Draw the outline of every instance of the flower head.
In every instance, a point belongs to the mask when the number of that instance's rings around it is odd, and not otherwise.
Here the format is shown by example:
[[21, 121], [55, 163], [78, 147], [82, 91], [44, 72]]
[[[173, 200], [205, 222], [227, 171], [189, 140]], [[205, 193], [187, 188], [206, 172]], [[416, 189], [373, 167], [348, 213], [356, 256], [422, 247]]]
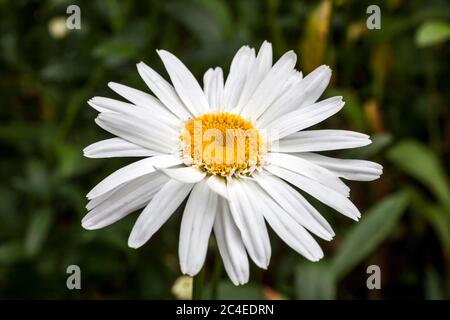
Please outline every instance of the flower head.
[[260, 166], [263, 154], [264, 146], [259, 131], [255, 128], [251, 122], [246, 120], [239, 115], [234, 114], [228, 113], [209, 113], [187, 121], [184, 133], [181, 137], [182, 148], [181, 149], [181, 155], [185, 161], [186, 165], [193, 165], [209, 174], [227, 178], [243, 176], [249, 176], [254, 170]]
[[319, 67], [304, 78], [301, 72], [295, 71], [296, 55], [291, 51], [286, 53], [273, 65], [271, 43], [264, 42], [258, 52], [247, 46], [242, 47], [233, 58], [228, 76], [224, 79], [222, 68], [209, 69], [204, 76], [202, 89], [194, 77], [180, 60], [165, 50], [158, 51], [171, 80], [171, 84], [142, 62], [137, 65], [139, 73], [155, 96], [117, 83], [109, 83], [110, 87], [129, 102], [100, 97], [92, 98], [88, 103], [99, 112], [96, 123], [116, 137], [92, 144], [84, 150], [86, 156], [94, 158], [123, 157], [144, 157], [109, 175], [88, 193], [88, 213], [81, 222], [86, 229], [98, 229], [111, 224], [136, 210], [144, 208], [133, 227], [128, 243], [130, 247], [137, 248], [146, 243], [188, 197], [182, 218], [179, 245], [179, 259], [182, 272], [192, 276], [200, 271], [205, 260], [210, 235], [213, 230], [226, 271], [234, 284], [245, 284], [249, 278], [249, 256], [257, 266], [265, 269], [269, 265], [271, 249], [266, 223], [292, 248], [311, 261], [318, 261], [324, 254], [311, 234], [329, 241], [335, 236], [332, 228], [314, 207], [293, 186], [356, 221], [361, 214], [349, 199], [349, 189], [341, 179], [367, 181], [376, 179], [382, 174], [382, 166], [369, 161], [336, 159], [315, 152], [360, 147], [371, 143], [367, 135], [345, 130], [304, 130], [337, 113], [345, 105], [340, 96], [316, 102], [327, 86], [331, 76], [331, 69], [326, 66]]

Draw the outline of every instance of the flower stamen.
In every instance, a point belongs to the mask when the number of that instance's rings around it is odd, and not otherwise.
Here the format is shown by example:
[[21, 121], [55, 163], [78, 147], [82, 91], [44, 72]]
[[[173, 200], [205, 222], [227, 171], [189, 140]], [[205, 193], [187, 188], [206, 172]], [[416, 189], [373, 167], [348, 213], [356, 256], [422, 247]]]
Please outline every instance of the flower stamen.
[[225, 112], [223, 113], [213, 113], [207, 114], [191, 119], [185, 123], [182, 134], [180, 135], [182, 156], [186, 164], [195, 166], [210, 174], [225, 177], [250, 175], [260, 164], [264, 148], [263, 140], [259, 132], [250, 121], [248, 121], [238, 115]]

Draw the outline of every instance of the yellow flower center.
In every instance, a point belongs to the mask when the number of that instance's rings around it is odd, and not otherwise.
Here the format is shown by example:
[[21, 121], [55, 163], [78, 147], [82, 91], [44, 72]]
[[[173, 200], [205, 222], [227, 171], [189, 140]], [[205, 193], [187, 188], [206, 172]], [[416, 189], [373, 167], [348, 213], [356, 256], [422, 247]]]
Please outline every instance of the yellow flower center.
[[182, 155], [186, 163], [193, 165], [210, 174], [225, 177], [249, 175], [260, 165], [264, 145], [260, 134], [253, 124], [238, 115], [227, 113], [210, 113], [188, 120], [184, 127], [184, 132], [180, 135]]

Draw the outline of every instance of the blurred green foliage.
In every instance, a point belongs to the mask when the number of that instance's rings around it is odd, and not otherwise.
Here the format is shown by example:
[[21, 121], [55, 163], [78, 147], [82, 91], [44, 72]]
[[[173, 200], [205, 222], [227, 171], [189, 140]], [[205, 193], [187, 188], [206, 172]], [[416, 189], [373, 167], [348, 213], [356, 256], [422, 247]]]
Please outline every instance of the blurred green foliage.
[[[352, 299], [411, 298], [450, 298], [450, 195], [448, 178], [450, 142], [449, 86], [449, 36], [450, 6], [446, 0], [330, 1], [291, 1], [271, 0], [223, 1], [219, 0], [117, 1], [14, 1], [0, 0], [0, 116], [2, 120], [0, 127], [0, 298], [172, 298], [171, 286], [180, 274], [177, 257], [177, 246], [180, 215], [175, 215], [149, 243], [137, 251], [127, 247], [127, 238], [137, 213], [101, 231], [85, 231], [79, 223], [85, 212], [85, 195], [98, 181], [131, 159], [94, 160], [82, 158], [82, 148], [109, 135], [94, 125], [95, 113], [85, 102], [94, 95], [115, 96], [106, 87], [110, 80], [147, 90], [134, 65], [142, 60], [165, 75], [154, 49], [164, 48], [178, 55], [200, 80], [207, 68], [218, 65], [227, 70], [234, 52], [245, 43], [258, 47], [264, 39], [272, 41], [276, 57], [292, 48], [299, 54], [298, 68], [307, 73], [320, 64], [329, 64], [334, 71], [332, 81], [325, 95], [341, 94], [348, 103], [342, 112], [320, 126], [356, 130], [372, 135], [374, 143], [368, 147], [336, 153], [339, 157], [368, 158], [385, 166], [383, 178], [371, 183], [351, 183], [353, 200], [364, 214], [361, 222], [355, 223], [314, 202], [335, 229], [337, 236], [331, 243], [320, 241], [326, 256], [320, 263], [310, 263], [284, 245], [272, 233], [273, 257], [268, 272], [252, 268], [250, 285], [233, 287], [223, 274], [218, 298], [348, 298]], [[81, 7], [81, 30], [58, 30], [70, 3]], [[66, 267], [72, 264], [80, 265], [82, 272], [82, 291], [66, 289]], [[367, 6], [376, 1], [381, 9], [381, 30], [368, 30], [365, 25]], [[366, 267], [372, 264], [380, 265], [382, 273], [382, 290], [366, 289]], [[207, 260], [207, 280], [211, 275], [214, 245], [213, 240]]]

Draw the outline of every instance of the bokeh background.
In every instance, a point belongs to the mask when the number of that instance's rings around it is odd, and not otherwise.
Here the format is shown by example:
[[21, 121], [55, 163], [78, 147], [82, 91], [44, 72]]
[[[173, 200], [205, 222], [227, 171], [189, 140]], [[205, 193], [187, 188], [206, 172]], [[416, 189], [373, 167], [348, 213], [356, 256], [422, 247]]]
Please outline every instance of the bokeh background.
[[[446, 0], [332, 1], [292, 1], [270, 0], [223, 1], [219, 0], [167, 1], [14, 1], [0, 0], [0, 89], [0, 298], [126, 299], [176, 298], [171, 289], [180, 274], [177, 255], [180, 214], [175, 214], [147, 245], [136, 251], [127, 247], [127, 238], [138, 213], [102, 230], [89, 232], [81, 228], [80, 221], [86, 212], [86, 194], [99, 180], [133, 159], [88, 159], [82, 157], [82, 148], [109, 136], [94, 124], [95, 113], [85, 102], [95, 95], [118, 97], [106, 87], [110, 80], [148, 91], [134, 66], [142, 60], [167, 77], [155, 49], [164, 48], [178, 55], [200, 80], [209, 66], [221, 66], [227, 71], [233, 55], [240, 46], [247, 44], [257, 47], [266, 39], [273, 43], [275, 57], [292, 48], [299, 56], [298, 68], [306, 74], [321, 64], [329, 64], [333, 70], [332, 81], [324, 96], [342, 95], [347, 103], [343, 111], [319, 126], [360, 131], [373, 136], [373, 144], [360, 149], [331, 153], [340, 157], [369, 159], [384, 164], [384, 174], [380, 180], [367, 183], [351, 183], [352, 199], [363, 213], [362, 221], [355, 223], [319, 203], [314, 203], [334, 227], [337, 235], [333, 242], [319, 241], [326, 254], [320, 263], [310, 263], [290, 249], [272, 233], [273, 256], [269, 271], [263, 271], [252, 266], [250, 284], [235, 288], [222, 272], [218, 298], [313, 299], [394, 299], [398, 298], [443, 299], [450, 297], [450, 195], [448, 179], [450, 142], [449, 69], [450, 6]], [[66, 267], [73, 264], [79, 265], [82, 272], [82, 290], [66, 289]], [[81, 30], [65, 29], [66, 9], [71, 3], [81, 7]], [[373, 263], [381, 267], [381, 290], [367, 290], [367, 267]], [[368, 30], [366, 9], [372, 3], [381, 7], [381, 30]], [[207, 285], [215, 269], [215, 243], [211, 240], [206, 267]]]

